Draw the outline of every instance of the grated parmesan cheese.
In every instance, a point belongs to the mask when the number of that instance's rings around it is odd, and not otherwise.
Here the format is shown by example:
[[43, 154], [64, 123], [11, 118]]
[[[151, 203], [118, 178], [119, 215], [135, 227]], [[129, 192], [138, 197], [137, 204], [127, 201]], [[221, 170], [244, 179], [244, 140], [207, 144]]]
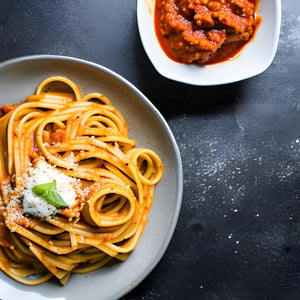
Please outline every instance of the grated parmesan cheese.
[[58, 209], [54, 206], [50, 204], [42, 198], [36, 195], [32, 192], [32, 188], [37, 185], [38, 185], [55, 181], [56, 183], [56, 188], [59, 193], [64, 200], [70, 207], [75, 204], [76, 198], [76, 193], [73, 187], [77, 182], [76, 178], [72, 178], [61, 172], [51, 165], [46, 162], [42, 160], [37, 163], [35, 167], [31, 167], [29, 170], [29, 175], [23, 193], [23, 208], [25, 213], [42, 218], [49, 218], [57, 213], [58, 213]]

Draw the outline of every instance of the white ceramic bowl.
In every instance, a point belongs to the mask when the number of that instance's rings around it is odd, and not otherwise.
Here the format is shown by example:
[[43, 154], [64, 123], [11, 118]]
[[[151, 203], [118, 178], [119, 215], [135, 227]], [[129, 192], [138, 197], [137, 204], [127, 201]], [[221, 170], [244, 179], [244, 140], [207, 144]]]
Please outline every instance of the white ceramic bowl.
[[281, 0], [260, 0], [257, 12], [262, 18], [262, 22], [259, 27], [254, 38], [245, 47], [239, 56], [231, 60], [212, 65], [203, 66], [182, 64], [169, 59], [161, 48], [155, 34], [154, 23], [154, 10], [155, 0], [137, 0], [137, 18], [139, 31], [142, 43], [149, 58], [156, 70], [163, 76], [169, 79], [193, 85], [205, 86], [225, 84], [243, 80], [257, 75], [263, 72], [269, 67], [273, 60], [276, 52], [279, 38], [281, 22]]
[[52, 281], [38, 286], [25, 286], [16, 282], [0, 271], [0, 299], [10, 300], [21, 299], [41, 300], [50, 299], [61, 300], [66, 299], [70, 300], [95, 299], [116, 299], [127, 293], [144, 279], [156, 265], [166, 250], [175, 228], [181, 205], [182, 189], [182, 168], [180, 154], [174, 138], [166, 122], [158, 111], [143, 94], [121, 76], [103, 67], [93, 63], [69, 57], [43, 55], [23, 57], [0, 63], [0, 88], [1, 92], [0, 105], [18, 103], [34, 92], [39, 82], [50, 76], [57, 75], [66, 76], [78, 85], [83, 95], [92, 92], [102, 93], [109, 98], [113, 105], [120, 110], [128, 124], [129, 136], [137, 140], [137, 147], [146, 147], [155, 151], [161, 158], [164, 165], [164, 175], [156, 188], [152, 207], [147, 225], [139, 243], [126, 261], [107, 266], [94, 272], [86, 274], [73, 274], [64, 288]]

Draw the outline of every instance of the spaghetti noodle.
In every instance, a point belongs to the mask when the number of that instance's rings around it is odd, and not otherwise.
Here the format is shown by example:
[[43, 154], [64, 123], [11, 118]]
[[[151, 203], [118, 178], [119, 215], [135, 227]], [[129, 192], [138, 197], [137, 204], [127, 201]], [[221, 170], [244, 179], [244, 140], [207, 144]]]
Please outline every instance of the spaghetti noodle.
[[66, 283], [72, 273], [85, 273], [93, 271], [103, 266], [113, 258], [125, 260], [138, 243], [147, 222], [154, 194], [154, 188], [163, 175], [163, 166], [159, 156], [149, 149], [136, 148], [135, 140], [128, 138], [127, 125], [121, 114], [103, 94], [93, 93], [82, 97], [79, 88], [69, 79], [62, 77], [50, 77], [40, 83], [35, 94], [30, 96], [19, 105], [5, 105], [1, 108], [0, 119], [0, 269], [16, 281], [28, 285], [37, 285], [45, 282], [55, 276], [62, 284]]

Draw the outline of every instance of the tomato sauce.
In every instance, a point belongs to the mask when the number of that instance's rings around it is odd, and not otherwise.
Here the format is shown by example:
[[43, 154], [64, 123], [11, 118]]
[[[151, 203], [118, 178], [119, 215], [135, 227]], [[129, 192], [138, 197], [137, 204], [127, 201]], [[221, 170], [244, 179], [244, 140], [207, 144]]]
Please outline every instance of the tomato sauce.
[[162, 48], [168, 57], [177, 62], [186, 64], [195, 63], [203, 65], [218, 63], [236, 56], [243, 48], [254, 36], [255, 32], [261, 21], [260, 17], [256, 15], [256, 7], [259, 0], [156, 0], [155, 5], [155, 29], [157, 37]]
[[6, 104], [1, 107], [0, 108], [0, 117], [4, 116], [6, 114], [12, 110], [17, 106], [15, 105], [10, 105]]

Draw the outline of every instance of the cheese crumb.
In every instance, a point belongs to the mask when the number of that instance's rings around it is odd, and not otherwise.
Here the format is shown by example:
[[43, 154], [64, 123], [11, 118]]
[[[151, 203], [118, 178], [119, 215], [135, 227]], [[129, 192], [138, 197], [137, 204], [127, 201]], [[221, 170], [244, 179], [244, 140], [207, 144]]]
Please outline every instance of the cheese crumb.
[[55, 181], [56, 183], [56, 189], [59, 193], [63, 199], [68, 205], [70, 207], [75, 204], [76, 200], [76, 194], [75, 190], [73, 186], [77, 183], [77, 179], [68, 176], [43, 160], [40, 160], [35, 167], [30, 167], [29, 172], [28, 180], [26, 183], [25, 188], [23, 192], [23, 208], [25, 213], [42, 218], [49, 218], [58, 213], [58, 208], [50, 204], [42, 198], [36, 195], [32, 192], [32, 188], [37, 185], [38, 185]]

